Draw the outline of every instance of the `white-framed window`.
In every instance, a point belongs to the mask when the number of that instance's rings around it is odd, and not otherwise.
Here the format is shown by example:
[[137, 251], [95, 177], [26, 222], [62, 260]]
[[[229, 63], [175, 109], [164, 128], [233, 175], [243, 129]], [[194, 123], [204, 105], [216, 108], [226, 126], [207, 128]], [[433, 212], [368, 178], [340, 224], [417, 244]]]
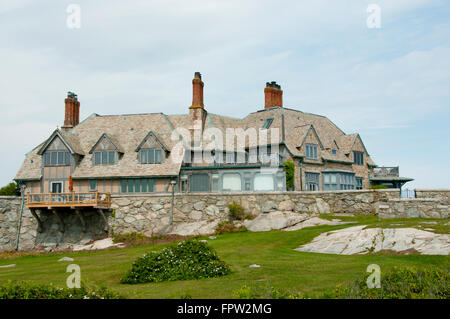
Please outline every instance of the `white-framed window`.
[[306, 158], [311, 159], [318, 159], [318, 145], [316, 144], [305, 144], [305, 154]]
[[319, 183], [320, 173], [317, 173], [305, 172], [305, 178], [306, 186], [306, 190], [311, 191], [318, 191], [319, 189]]

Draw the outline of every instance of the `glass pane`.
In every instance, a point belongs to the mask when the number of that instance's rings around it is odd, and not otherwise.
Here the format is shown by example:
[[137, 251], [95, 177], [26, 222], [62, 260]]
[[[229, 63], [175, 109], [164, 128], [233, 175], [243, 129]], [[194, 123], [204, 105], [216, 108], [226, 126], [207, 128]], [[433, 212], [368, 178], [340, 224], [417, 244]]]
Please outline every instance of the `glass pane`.
[[148, 179], [143, 179], [142, 182], [141, 190], [144, 194], [145, 193], [148, 191]]
[[155, 150], [155, 161], [156, 163], [160, 163], [161, 161], [161, 151], [162, 150], [159, 149]]
[[51, 165], [56, 165], [57, 163], [57, 152], [53, 152], [49, 153], [51, 154]]
[[141, 180], [137, 179], [135, 181], [135, 192], [141, 192]]
[[97, 186], [97, 181], [93, 180], [89, 181], [89, 184], [90, 190], [96, 190]]
[[141, 163], [147, 163], [148, 161], [148, 154], [147, 150], [141, 150]]
[[337, 175], [335, 174], [330, 174], [331, 182], [333, 184], [337, 183]]
[[134, 190], [134, 181], [132, 180], [128, 180], [128, 193], [132, 193]]
[[254, 184], [254, 190], [257, 191], [269, 191], [274, 190], [274, 184], [273, 175], [271, 174], [267, 174], [257, 173], [256, 175], [255, 173]]
[[57, 153], [58, 155], [58, 163], [59, 165], [63, 165], [64, 163], [64, 152], [59, 152]]
[[108, 154], [108, 163], [110, 164], [114, 164], [115, 162], [115, 152], [113, 151], [109, 151]]
[[148, 188], [148, 192], [154, 192], [154, 187], [155, 181], [152, 179], [149, 180]]
[[209, 192], [209, 175], [207, 174], [192, 174], [190, 178], [190, 188], [191, 192]]
[[154, 150], [152, 149], [153, 150], [148, 150], [148, 163], [152, 163], [156, 162], [154, 160]]
[[122, 193], [126, 193], [127, 191], [127, 181], [125, 180], [121, 180], [121, 189]]
[[102, 164], [107, 164], [108, 160], [107, 162], [107, 153], [108, 152], [105, 151], [101, 152], [102, 156], [101, 154], [102, 158]]
[[50, 165], [50, 155], [48, 152], [44, 154], [44, 165], [46, 166]]
[[65, 165], [70, 165], [70, 154], [69, 152], [65, 152]]
[[241, 179], [241, 175], [236, 173], [227, 173], [222, 175], [222, 189], [226, 191], [241, 191], [242, 189]]
[[100, 163], [100, 152], [95, 152], [95, 165], [99, 165]]

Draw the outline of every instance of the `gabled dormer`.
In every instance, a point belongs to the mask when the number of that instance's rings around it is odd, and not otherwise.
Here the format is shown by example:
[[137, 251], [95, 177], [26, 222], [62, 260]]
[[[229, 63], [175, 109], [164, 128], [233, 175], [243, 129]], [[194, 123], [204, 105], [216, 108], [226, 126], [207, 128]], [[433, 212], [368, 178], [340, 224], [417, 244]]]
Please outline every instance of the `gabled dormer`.
[[305, 133], [300, 143], [297, 147], [298, 150], [303, 153], [306, 160], [320, 160], [321, 156], [321, 151], [325, 149], [313, 125], [308, 125]]
[[150, 131], [136, 149], [135, 151], [138, 153], [138, 159], [139, 163], [144, 164], [158, 164], [164, 162], [169, 151], [165, 145], [157, 136], [153, 131]]
[[89, 152], [89, 154], [93, 154], [92, 159], [94, 165], [112, 165], [116, 164], [119, 160], [119, 156], [124, 153], [117, 139], [113, 136], [106, 133], [103, 133], [99, 139], [94, 145]]
[[44, 166], [70, 166], [74, 161], [74, 156], [83, 156], [84, 154], [79, 144], [77, 137], [67, 133], [63, 133], [63, 132], [57, 129], [52, 134], [46, 141], [37, 153], [43, 157], [42, 161]]

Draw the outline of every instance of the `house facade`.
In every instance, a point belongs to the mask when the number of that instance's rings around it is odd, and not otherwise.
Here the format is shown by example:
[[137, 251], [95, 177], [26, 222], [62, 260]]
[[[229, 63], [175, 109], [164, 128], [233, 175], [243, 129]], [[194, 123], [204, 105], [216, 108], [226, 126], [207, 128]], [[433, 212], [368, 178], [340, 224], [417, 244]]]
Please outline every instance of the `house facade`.
[[286, 191], [286, 176], [284, 162], [292, 161], [295, 167], [294, 190], [341, 190], [370, 188], [376, 165], [372, 160], [359, 134], [346, 134], [326, 117], [283, 107], [281, 86], [274, 82], [267, 83], [264, 90], [265, 106], [242, 119], [214, 114], [207, 112], [203, 98], [204, 85], [200, 73], [196, 72], [192, 81], [194, 99], [184, 115], [167, 115], [163, 112], [140, 114], [108, 115], [94, 114], [79, 122], [80, 102], [75, 94], [70, 92], [65, 100], [65, 114], [64, 125], [50, 134], [49, 138], [27, 154], [14, 180], [26, 185], [28, 194], [80, 193], [99, 192], [114, 194], [156, 193], [171, 192], [173, 184], [176, 192], [227, 192]]

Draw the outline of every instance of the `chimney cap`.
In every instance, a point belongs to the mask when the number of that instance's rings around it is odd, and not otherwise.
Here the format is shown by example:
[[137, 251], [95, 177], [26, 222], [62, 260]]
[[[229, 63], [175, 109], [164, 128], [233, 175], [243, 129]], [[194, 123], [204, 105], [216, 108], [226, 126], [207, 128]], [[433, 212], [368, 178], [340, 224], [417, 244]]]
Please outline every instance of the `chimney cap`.
[[270, 82], [266, 82], [266, 87], [274, 88], [279, 89], [281, 89], [281, 86], [280, 85], [275, 82], [277, 81], [274, 81]]
[[195, 72], [194, 77], [195, 78], [197, 78], [201, 80], [201, 73], [199, 72]]
[[68, 91], [67, 96], [68, 98], [72, 98], [77, 99], [77, 94], [74, 93], [70, 91]]

